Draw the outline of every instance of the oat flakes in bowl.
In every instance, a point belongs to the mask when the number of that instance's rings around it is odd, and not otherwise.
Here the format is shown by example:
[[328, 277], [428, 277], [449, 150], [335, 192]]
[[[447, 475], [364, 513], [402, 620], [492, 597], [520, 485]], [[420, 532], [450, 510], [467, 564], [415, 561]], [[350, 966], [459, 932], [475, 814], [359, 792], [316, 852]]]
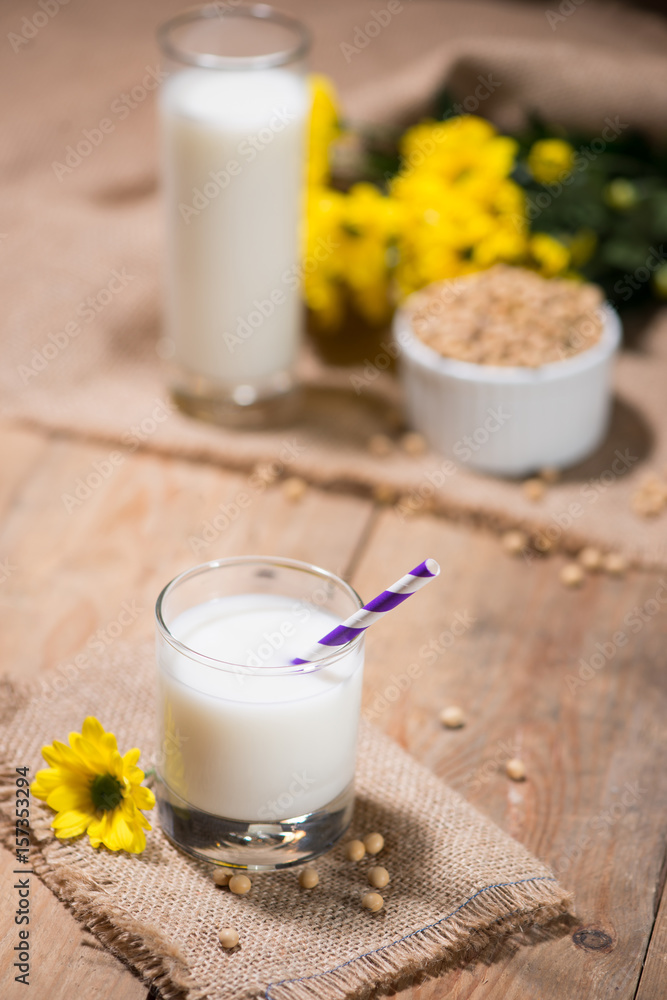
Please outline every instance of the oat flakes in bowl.
[[531, 272], [498, 264], [489, 270], [452, 281], [436, 283], [411, 296], [395, 316], [394, 335], [399, 348], [408, 415], [414, 428], [422, 433], [432, 447], [469, 466], [502, 475], [524, 476], [546, 466], [561, 468], [575, 463], [594, 451], [606, 433], [611, 403], [610, 369], [621, 335], [620, 321], [595, 285], [543, 278]]

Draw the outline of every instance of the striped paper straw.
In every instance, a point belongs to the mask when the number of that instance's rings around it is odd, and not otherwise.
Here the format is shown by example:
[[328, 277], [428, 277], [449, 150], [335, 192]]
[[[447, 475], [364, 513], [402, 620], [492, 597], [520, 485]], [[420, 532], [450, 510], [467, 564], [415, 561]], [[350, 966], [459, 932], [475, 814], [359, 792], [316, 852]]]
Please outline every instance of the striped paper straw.
[[434, 559], [426, 559], [411, 571], [327, 634], [314, 645], [306, 659], [296, 658], [290, 662], [295, 665], [308, 663], [335, 647], [343, 646], [364, 632], [367, 628], [424, 586], [432, 579], [438, 576], [440, 572], [439, 564]]

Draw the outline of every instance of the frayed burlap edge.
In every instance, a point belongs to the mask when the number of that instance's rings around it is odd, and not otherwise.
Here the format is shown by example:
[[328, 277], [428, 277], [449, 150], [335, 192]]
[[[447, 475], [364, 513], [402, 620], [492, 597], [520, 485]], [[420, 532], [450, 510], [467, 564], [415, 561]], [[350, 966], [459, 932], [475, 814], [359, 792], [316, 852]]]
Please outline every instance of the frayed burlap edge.
[[[451, 913], [431, 925], [413, 932], [374, 951], [360, 956], [334, 969], [306, 978], [269, 984], [265, 992], [266, 1000], [345, 1000], [374, 995], [377, 990], [394, 986], [405, 977], [422, 973], [441, 961], [440, 973], [455, 966], [463, 955], [470, 962], [488, 946], [530, 926], [545, 927], [568, 913], [572, 904], [572, 896], [561, 889], [554, 877], [540, 876], [509, 883], [490, 885], [482, 888]], [[464, 918], [465, 913], [474, 914], [473, 919], [487, 922], [471, 931]], [[507, 906], [507, 911], [501, 918], [490, 916], [493, 907]], [[205, 1000], [204, 994], [195, 994], [198, 1000]], [[369, 991], [369, 980], [375, 984]]]
[[[34, 798], [31, 803], [29, 868], [97, 939], [115, 955], [138, 972], [148, 985], [156, 984], [163, 1000], [181, 1000], [191, 993], [194, 984], [184, 956], [155, 928], [145, 922], [139, 923], [125, 910], [112, 904], [105, 889], [89, 876], [66, 863], [67, 845], [55, 839], [50, 824], [53, 813]], [[13, 854], [15, 849], [15, 829], [9, 809], [14, 803], [16, 773], [2, 746], [0, 750], [0, 843]], [[29, 681], [16, 684], [6, 676], [0, 679], [0, 724], [15, 710], [40, 692], [39, 684]], [[62, 860], [53, 861], [49, 855], [56, 852]]]
[[[539, 876], [517, 882], [484, 886], [454, 911], [435, 923], [333, 969], [305, 978], [272, 983], [262, 990], [249, 992], [242, 1000], [349, 1000], [373, 995], [377, 990], [396, 986], [401, 979], [425, 972], [437, 962], [446, 962], [439, 971], [455, 966], [464, 954], [469, 962], [488, 946], [529, 927], [545, 927], [569, 912], [573, 898], [559, 887], [555, 878]], [[105, 947], [137, 971], [148, 985], [156, 985], [163, 1000], [208, 1000], [209, 986], [193, 982], [185, 958], [154, 926], [136, 920], [125, 910], [111, 903], [102, 885], [64, 861], [54, 862], [49, 858], [49, 847], [62, 853], [67, 848], [55, 841], [44, 808], [32, 809], [36, 821], [31, 832], [31, 869]], [[4, 810], [14, 796], [14, 772], [3, 769], [0, 778], [0, 839], [9, 850], [13, 849], [14, 830]], [[471, 931], [464, 915], [486, 922]], [[501, 919], [494, 915], [500, 906], [508, 909]]]
[[[538, 506], [531, 510], [509, 508], [504, 504], [494, 504], [469, 496], [453, 496], [441, 487], [433, 489], [426, 501], [414, 492], [431, 468], [416, 466], [416, 479], [407, 480], [404, 472], [397, 472], [371, 456], [363, 475], [317, 468], [313, 463], [296, 461], [291, 464], [289, 473], [303, 479], [309, 486], [337, 495], [358, 497], [397, 510], [403, 523], [414, 516], [427, 514], [467, 528], [481, 530], [498, 537], [510, 530], [518, 529], [526, 533], [529, 558], [543, 558], [544, 552], [540, 545], [545, 533], [553, 527], [553, 513]], [[575, 525], [559, 529], [558, 536], [551, 541], [550, 553], [574, 557], [587, 545], [622, 552], [631, 568], [659, 571], [667, 566], [667, 560], [660, 547], [621, 536], [612, 538], [591, 522], [579, 527]], [[229, 454], [222, 456], [217, 449], [204, 440], [197, 446], [177, 447], [170, 441], [153, 439], [137, 448], [137, 453], [213, 466], [227, 472], [248, 475], [264, 462], [276, 459], [269, 449], [259, 454], [249, 453], [248, 457]], [[73, 429], [70, 423], [52, 417], [48, 420], [22, 415], [5, 416], [14, 426], [34, 432], [61, 436], [67, 439], [111, 446], [118, 446], [118, 435], [91, 427]], [[393, 490], [393, 503], [377, 500], [377, 491]], [[645, 530], [648, 522], [635, 515], [636, 525]], [[568, 497], [563, 510], [576, 498]], [[498, 482], [510, 482], [498, 476]]]
[[[67, 846], [55, 839], [50, 826], [51, 812], [32, 800], [31, 809], [29, 868], [97, 939], [115, 955], [138, 972], [147, 984], [157, 986], [163, 1000], [181, 1000], [190, 994], [194, 984], [184, 956], [158, 930], [144, 921], [140, 923], [124, 909], [113, 904], [104, 888], [88, 875], [66, 863]], [[7, 810], [13, 804], [16, 773], [3, 759], [0, 763], [0, 842], [13, 854], [15, 830]], [[51, 851], [66, 856], [56, 862], [50, 858]]]
[[[440, 964], [439, 973], [456, 966], [464, 956], [469, 963], [487, 947], [529, 928], [543, 928], [570, 912], [573, 896], [561, 888], [554, 876], [529, 876], [516, 882], [486, 885], [444, 917], [366, 954], [362, 954], [333, 969], [304, 978], [270, 983], [264, 988], [249, 991], [237, 1000], [360, 1000]], [[125, 909], [114, 904], [103, 886], [68, 862], [69, 844], [56, 840], [50, 826], [52, 812], [34, 799], [31, 806], [30, 869], [95, 937], [123, 962], [130, 965], [146, 983], [157, 987], [163, 1000], [208, 1000], [212, 985], [195, 982], [183, 954], [154, 926], [136, 919]], [[16, 772], [2, 747], [0, 751], [0, 842], [13, 854], [15, 830], [8, 807], [14, 802]], [[0, 721], [39, 689], [37, 684], [22, 683], [19, 687], [5, 677], [0, 684]], [[471, 929], [466, 916], [479, 923]], [[498, 918], [498, 908], [505, 908], [505, 913]]]

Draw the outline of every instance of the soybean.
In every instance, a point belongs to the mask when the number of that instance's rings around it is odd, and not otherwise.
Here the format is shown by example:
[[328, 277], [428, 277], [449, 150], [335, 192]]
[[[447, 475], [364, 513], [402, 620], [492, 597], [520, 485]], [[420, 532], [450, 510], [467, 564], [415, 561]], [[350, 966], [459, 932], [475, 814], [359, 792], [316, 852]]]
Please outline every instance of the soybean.
[[370, 868], [367, 874], [368, 881], [370, 885], [377, 889], [383, 888], [387, 886], [390, 880], [389, 872], [382, 866], [375, 866]]
[[374, 892], [366, 893], [362, 898], [361, 903], [363, 907], [373, 912], [376, 912], [383, 908], [384, 902], [383, 897], [379, 894]]
[[364, 843], [360, 840], [352, 840], [345, 845], [345, 855], [348, 861], [359, 861], [364, 857], [366, 850]]
[[365, 849], [369, 854], [374, 855], [380, 852], [384, 846], [384, 837], [379, 833], [373, 832], [365, 835], [363, 842]]
[[229, 949], [234, 948], [239, 942], [239, 937], [238, 933], [234, 928], [228, 927], [224, 927], [219, 930], [218, 937], [220, 942], [224, 948]]
[[319, 881], [319, 877], [317, 871], [312, 868], [305, 868], [300, 873], [298, 879], [301, 886], [306, 889], [311, 889], [318, 885]]
[[250, 890], [252, 885], [251, 881], [247, 876], [238, 874], [231, 877], [228, 884], [231, 892], [235, 894], [242, 895], [247, 894]]

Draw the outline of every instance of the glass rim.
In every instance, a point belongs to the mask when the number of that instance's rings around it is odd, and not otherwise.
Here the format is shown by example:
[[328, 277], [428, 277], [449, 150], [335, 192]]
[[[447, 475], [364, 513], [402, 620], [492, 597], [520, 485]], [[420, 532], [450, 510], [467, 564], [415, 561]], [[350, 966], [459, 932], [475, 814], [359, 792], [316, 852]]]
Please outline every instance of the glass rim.
[[[174, 62], [202, 68], [248, 70], [274, 68], [302, 60], [310, 49], [312, 39], [311, 32], [301, 21], [267, 4], [257, 3], [226, 9], [224, 5], [208, 4], [189, 8], [160, 25], [156, 32], [158, 43], [164, 55]], [[171, 34], [177, 28], [196, 21], [216, 18], [221, 19], [239, 17], [273, 22], [296, 33], [297, 39], [293, 47], [255, 56], [220, 56], [209, 53], [186, 52], [172, 41]]]
[[167, 583], [158, 596], [155, 606], [155, 615], [158, 632], [167, 643], [188, 658], [208, 667], [232, 673], [253, 676], [261, 675], [274, 677], [308, 673], [322, 669], [338, 661], [363, 643], [365, 631], [333, 651], [301, 665], [284, 665], [255, 667], [223, 660], [199, 653], [175, 637], [164, 620], [163, 605], [167, 597], [183, 583], [195, 577], [217, 569], [237, 566], [266, 565], [297, 570], [333, 583], [351, 597], [359, 611], [363, 606], [362, 599], [350, 584], [332, 572], [303, 561], [280, 557], [251, 555], [217, 559], [202, 563], [182, 572]]

